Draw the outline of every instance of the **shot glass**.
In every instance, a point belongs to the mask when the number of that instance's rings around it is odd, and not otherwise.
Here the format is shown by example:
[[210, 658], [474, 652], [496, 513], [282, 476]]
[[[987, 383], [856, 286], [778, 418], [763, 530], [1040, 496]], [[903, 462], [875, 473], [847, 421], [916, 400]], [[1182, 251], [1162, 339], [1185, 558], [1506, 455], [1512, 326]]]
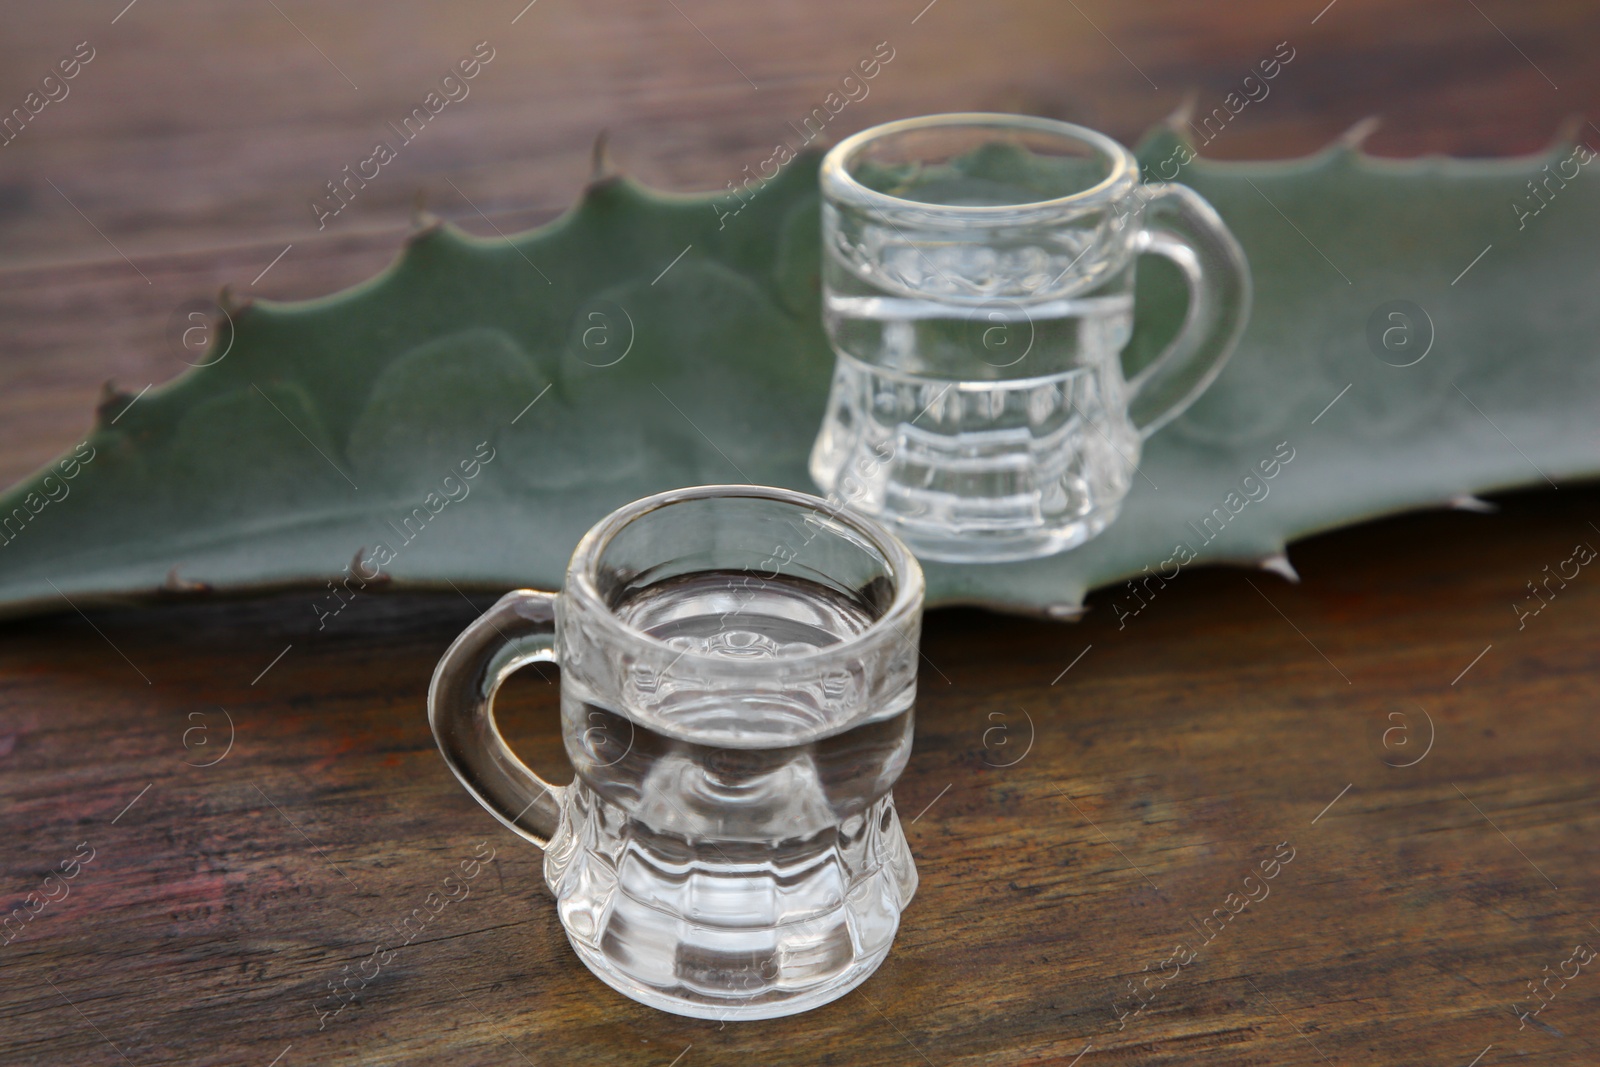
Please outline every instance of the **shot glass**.
[[[824, 320], [837, 359], [830, 399], [809, 463], [813, 480], [830, 497], [887, 523], [921, 558], [970, 563], [1027, 559], [1072, 549], [1115, 520], [1139, 462], [1142, 440], [1183, 411], [1217, 376], [1247, 321], [1252, 289], [1245, 256], [1214, 210], [1189, 187], [1173, 183], [1141, 184], [1138, 162], [1126, 148], [1095, 131], [1048, 119], [992, 114], [950, 114], [894, 122], [858, 133], [833, 148], [821, 164]], [[1129, 377], [1120, 357], [1133, 331], [1135, 264], [1146, 252], [1170, 259], [1188, 283], [1189, 303], [1181, 329], [1164, 351]]]
[[[544, 850], [544, 874], [572, 949], [597, 977], [630, 998], [672, 1013], [711, 1019], [757, 1019], [793, 1014], [832, 1001], [865, 980], [884, 960], [918, 880], [890, 793], [911, 748], [924, 579], [913, 555], [880, 525], [795, 491], [741, 486], [709, 486], [668, 492], [630, 504], [599, 523], [579, 542], [560, 593], [512, 591], [462, 633], [440, 661], [429, 693], [429, 719], [440, 750], [464, 787], [503, 824]], [[544, 782], [509, 749], [494, 722], [494, 693], [513, 670], [535, 661], [560, 664], [563, 741], [575, 775], [565, 787]]]

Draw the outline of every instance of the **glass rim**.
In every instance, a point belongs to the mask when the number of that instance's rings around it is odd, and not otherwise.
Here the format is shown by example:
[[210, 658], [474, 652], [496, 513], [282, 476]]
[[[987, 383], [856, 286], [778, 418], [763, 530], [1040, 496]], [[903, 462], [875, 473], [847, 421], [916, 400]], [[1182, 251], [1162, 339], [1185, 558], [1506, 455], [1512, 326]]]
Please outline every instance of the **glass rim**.
[[[568, 563], [567, 579], [560, 596], [576, 600], [587, 616], [601, 619], [617, 634], [680, 660], [696, 661], [719, 670], [757, 669], [770, 671], [774, 663], [797, 664], [848, 654], [876, 641], [887, 631], [899, 631], [922, 607], [925, 591], [924, 575], [915, 556], [883, 523], [811, 494], [776, 487], [739, 484], [713, 484], [669, 490], [643, 497], [610, 513], [583, 536]], [[859, 632], [811, 651], [746, 662], [681, 649], [620, 619], [600, 593], [597, 581], [598, 564], [607, 548], [621, 530], [657, 511], [683, 504], [736, 499], [762, 500], [788, 505], [841, 523], [863, 539], [883, 560], [889, 579], [895, 583], [894, 597], [884, 612]]]
[[[897, 120], [864, 129], [844, 139], [828, 151], [821, 164], [820, 179], [824, 192], [859, 205], [889, 211], [929, 211], [945, 217], [981, 220], [1023, 213], [1046, 212], [1112, 203], [1131, 193], [1139, 181], [1140, 167], [1132, 152], [1115, 139], [1084, 126], [1044, 117], [987, 112], [953, 112]], [[850, 166], [866, 147], [885, 138], [916, 131], [962, 127], [987, 127], [999, 130], [1020, 130], [1042, 133], [1089, 146], [1108, 164], [1108, 173], [1095, 185], [1060, 197], [998, 205], [947, 205], [895, 196], [866, 187], [850, 171]]]

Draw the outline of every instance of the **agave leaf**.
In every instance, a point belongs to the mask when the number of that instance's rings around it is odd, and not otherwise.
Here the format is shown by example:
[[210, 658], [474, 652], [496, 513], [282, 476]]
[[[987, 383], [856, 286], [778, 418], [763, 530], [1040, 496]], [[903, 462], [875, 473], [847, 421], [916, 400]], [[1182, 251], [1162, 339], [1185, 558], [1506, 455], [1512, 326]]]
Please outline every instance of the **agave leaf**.
[[[231, 348], [124, 409], [125, 401], [104, 403], [71, 479], [55, 464], [0, 497], [0, 614], [129, 599], [304, 587], [319, 617], [339, 605], [326, 583], [343, 580], [343, 600], [374, 582], [414, 588], [556, 587], [578, 536], [607, 511], [650, 492], [693, 483], [747, 481], [810, 489], [805, 459], [821, 416], [833, 359], [819, 325], [817, 157], [805, 155], [747, 201], [658, 195], [617, 177], [592, 184], [575, 210], [545, 227], [510, 239], [478, 239], [443, 224], [424, 227], [385, 273], [343, 294], [301, 303], [254, 302], [234, 312]], [[1502, 488], [1593, 476], [1600, 468], [1593, 416], [1600, 398], [1600, 261], [1586, 235], [1600, 232], [1600, 190], [1591, 174], [1541, 186], [1548, 205], [1538, 212], [1528, 182], [1574, 169], [1570, 142], [1535, 156], [1495, 161], [1373, 160], [1347, 140], [1305, 159], [1268, 163], [1187, 163], [1180, 176], [1215, 205], [1246, 248], [1257, 280], [1254, 318], [1230, 365], [1196, 406], [1151, 440], [1121, 520], [1094, 542], [1058, 557], [1020, 564], [928, 567], [930, 605], [969, 602], [1017, 611], [1070, 616], [1093, 587], [1203, 561], [1286, 566], [1286, 542], [1315, 531]], [[1174, 275], [1153, 259], [1141, 277], [1133, 363], [1150, 356], [1181, 316], [1185, 300]], [[1409, 321], [1421, 362], [1374, 355], [1368, 321], [1390, 300], [1412, 300], [1432, 322]], [[1140, 146], [1141, 160], [1166, 176], [1185, 154], [1179, 133], [1163, 127]]]

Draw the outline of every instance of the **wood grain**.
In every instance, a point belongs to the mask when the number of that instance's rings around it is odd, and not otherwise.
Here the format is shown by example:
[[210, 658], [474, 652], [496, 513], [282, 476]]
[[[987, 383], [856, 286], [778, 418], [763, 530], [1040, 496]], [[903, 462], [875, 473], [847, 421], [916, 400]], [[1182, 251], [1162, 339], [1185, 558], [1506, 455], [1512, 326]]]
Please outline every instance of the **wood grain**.
[[[310, 598], [61, 616], [0, 626], [0, 905], [8, 914], [86, 841], [95, 858], [0, 951], [0, 1063], [146, 1064], [1008, 1064], [1451, 1064], [1596, 1063], [1600, 976], [1585, 969], [1522, 1029], [1510, 1006], [1600, 931], [1596, 885], [1600, 580], [1585, 571], [1521, 630], [1510, 606], [1580, 541], [1600, 542], [1600, 493], [1568, 488], [1506, 499], [1501, 514], [1413, 516], [1296, 545], [1303, 584], [1225, 570], [1184, 574], [1120, 631], [1102, 595], [1085, 623], [1055, 626], [970, 612], [938, 612], [927, 621], [916, 753], [896, 792], [923, 883], [880, 974], [842, 1001], [794, 1019], [720, 1027], [642, 1009], [590, 978], [563, 941], [533, 849], [504, 831], [455, 784], [430, 742], [422, 702], [432, 663], [484, 602], [371, 596], [318, 632]], [[1203, 109], [1287, 38], [1297, 61], [1213, 146], [1217, 156], [1288, 156], [1312, 149], [1371, 112], [1390, 120], [1369, 144], [1378, 152], [1495, 154], [1534, 148], [1596, 98], [1600, 74], [1588, 54], [1600, 13], [1581, 3], [1340, 0], [1334, 5], [1129, 3], [766, 4], [616, 0], [580, 5], [470, 2], [228, 5], [119, 3], [20, 6], [0, 18], [0, 108], [10, 108], [78, 40], [99, 49], [72, 87], [0, 155], [0, 479], [16, 478], [77, 440], [105, 377], [133, 392], [182, 370], [163, 337], [173, 307], [229, 283], [249, 295], [304, 298], [367, 278], [394, 253], [419, 188], [435, 210], [479, 231], [527, 225], [572, 201], [600, 127], [627, 168], [668, 188], [721, 186], [882, 39], [898, 50], [869, 97], [840, 116], [838, 133], [913, 112], [993, 106], [1076, 118], [1130, 140], [1194, 89]], [[325, 233], [311, 223], [309, 197], [480, 39], [498, 50], [466, 100]], [[480, 878], [322, 1030], [314, 1005], [483, 841], [496, 855]], [[549, 683], [524, 671], [505, 695], [512, 737], [541, 771], [564, 778]], [[1281, 842], [1295, 851], [1264, 898], [1218, 927], [1215, 910]], [[1159, 971], [1181, 941], [1198, 955], [1136, 1015], [1128, 985]]]

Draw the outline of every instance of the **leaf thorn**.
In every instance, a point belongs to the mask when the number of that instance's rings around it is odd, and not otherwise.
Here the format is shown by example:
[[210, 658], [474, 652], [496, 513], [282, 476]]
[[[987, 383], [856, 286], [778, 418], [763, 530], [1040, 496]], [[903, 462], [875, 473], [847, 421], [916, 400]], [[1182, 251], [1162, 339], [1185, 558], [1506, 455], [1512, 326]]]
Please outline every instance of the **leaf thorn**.
[[1452, 509], [1476, 513], [1487, 514], [1497, 513], [1500, 509], [1498, 505], [1471, 494], [1463, 494], [1450, 499], [1446, 504]]
[[241, 297], [235, 292], [230, 284], [225, 284], [220, 290], [217, 303], [224, 313], [231, 318], [247, 309], [253, 302], [252, 297]]
[[123, 410], [132, 399], [134, 395], [122, 391], [115, 386], [114, 380], [108, 379], [102, 383], [100, 395], [95, 408], [96, 422], [104, 426], [114, 414]]
[[391, 576], [377, 568], [378, 573], [371, 578], [367, 577], [368, 569], [364, 566], [367, 549], [364, 545], [357, 549], [346, 571], [368, 584], [386, 585], [392, 581]]
[[1298, 584], [1301, 579], [1285, 553], [1281, 551], [1277, 553], [1258, 560], [1257, 564], [1261, 569], [1278, 574], [1290, 582]]
[[173, 566], [167, 573], [161, 588], [162, 592], [172, 594], [190, 594], [211, 592], [211, 587], [208, 583], [184, 579], [178, 574], [181, 564]]
[[1382, 124], [1382, 117], [1374, 115], [1366, 117], [1355, 123], [1339, 136], [1337, 143], [1346, 150], [1353, 151], [1360, 150], [1365, 142]]
[[1190, 126], [1197, 104], [1198, 94], [1196, 90], [1191, 89], [1164, 121], [1172, 131], [1176, 133], [1192, 146], [1192, 141], [1190, 137]]
[[411, 230], [407, 236], [407, 244], [412, 244], [431, 235], [440, 229], [443, 221], [425, 208], [423, 194], [419, 191], [418, 197], [411, 218]]
[[609, 131], [602, 127], [597, 133], [591, 152], [591, 183], [597, 183], [617, 173], [608, 150]]
[[1586, 117], [1581, 113], [1572, 113], [1563, 118], [1558, 125], [1555, 137], [1555, 144], [1559, 147], [1564, 149], [1576, 144], [1586, 123]]

